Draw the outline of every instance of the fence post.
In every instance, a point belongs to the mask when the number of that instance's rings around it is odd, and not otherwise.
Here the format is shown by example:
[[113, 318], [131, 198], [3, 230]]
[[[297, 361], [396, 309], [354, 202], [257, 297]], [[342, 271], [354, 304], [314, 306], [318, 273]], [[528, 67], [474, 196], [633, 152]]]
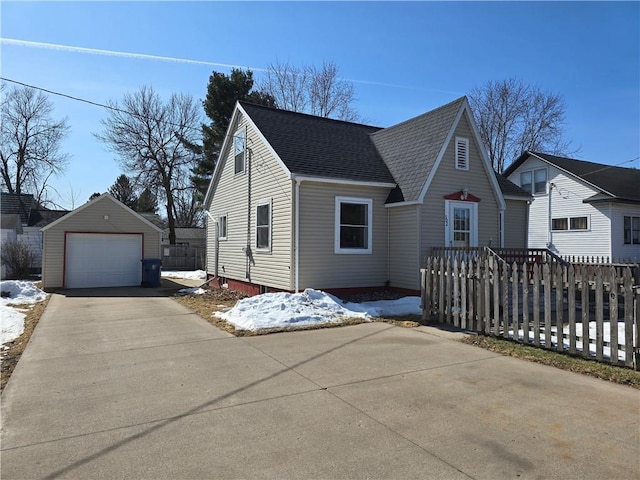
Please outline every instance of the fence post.
[[534, 345], [540, 348], [540, 278], [540, 268], [538, 264], [534, 264], [533, 267], [533, 315]]
[[461, 262], [460, 275], [460, 315], [460, 327], [464, 329], [468, 329], [468, 319], [467, 296], [467, 284], [468, 280], [467, 275], [467, 264], [464, 260]]
[[522, 280], [523, 287], [522, 292], [522, 303], [523, 307], [522, 311], [523, 319], [522, 317], [523, 333], [523, 343], [527, 345], [530, 341], [529, 334], [530, 327], [529, 329], [529, 275], [527, 263], [523, 263]]
[[556, 349], [560, 352], [564, 352], [563, 331], [563, 300], [564, 286], [563, 287], [564, 267], [558, 263], [555, 267], [556, 271], [555, 279], [556, 281], [555, 287], [556, 299], [556, 317], [557, 339]]
[[612, 266], [608, 267], [609, 273], [610, 292], [609, 297], [609, 310], [610, 332], [610, 362], [615, 365], [617, 365], [619, 361], [618, 356], [618, 281], [616, 269]]
[[587, 268], [584, 264], [581, 268], [581, 295], [582, 317], [582, 353], [585, 358], [590, 358], [591, 354], [590, 349], [589, 310], [590, 310], [590, 293], [591, 289], [589, 283], [587, 273]]
[[[623, 272], [624, 292], [623, 294], [624, 302], [625, 342], [625, 365], [628, 367], [634, 367], [634, 344], [633, 340], [634, 310], [634, 300], [635, 296], [633, 290], [633, 283], [630, 269], [626, 267]], [[636, 330], [639, 326], [636, 322]], [[638, 369], [637, 362], [636, 363], [636, 369]], [[636, 344], [639, 349], [640, 345]]]
[[547, 350], [552, 348], [551, 331], [551, 293], [553, 286], [553, 281], [551, 273], [551, 266], [548, 262], [543, 265], [543, 279], [544, 301], [544, 346]]
[[514, 261], [511, 268], [512, 302], [512, 318], [513, 338], [516, 342], [520, 340], [519, 335], [519, 291], [519, 275], [517, 263]]
[[445, 264], [445, 260], [441, 256], [439, 263], [439, 275], [438, 308], [438, 319], [439, 323], [444, 323], [444, 311], [445, 305], [444, 298]]
[[576, 302], [575, 273], [573, 265], [569, 265], [567, 272], [567, 289], [568, 311], [569, 333], [569, 353], [574, 354], [576, 353]]
[[599, 362], [603, 360], [603, 332], [604, 328], [603, 311], [603, 286], [602, 269], [598, 266], [595, 271], [596, 273], [595, 293], [596, 315], [596, 358]]

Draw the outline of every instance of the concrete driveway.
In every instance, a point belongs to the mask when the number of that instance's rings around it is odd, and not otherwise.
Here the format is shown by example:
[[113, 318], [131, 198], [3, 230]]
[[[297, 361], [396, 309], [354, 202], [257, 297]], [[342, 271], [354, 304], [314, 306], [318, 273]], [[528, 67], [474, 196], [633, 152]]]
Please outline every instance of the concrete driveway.
[[151, 289], [107, 289], [54, 295], [2, 397], [1, 479], [52, 478], [94, 479], [361, 478], [480, 478], [630, 479], [640, 477], [640, 391], [499, 355], [453, 341], [450, 334], [432, 328], [404, 329], [380, 323], [239, 339], [217, 329], [169, 298]]

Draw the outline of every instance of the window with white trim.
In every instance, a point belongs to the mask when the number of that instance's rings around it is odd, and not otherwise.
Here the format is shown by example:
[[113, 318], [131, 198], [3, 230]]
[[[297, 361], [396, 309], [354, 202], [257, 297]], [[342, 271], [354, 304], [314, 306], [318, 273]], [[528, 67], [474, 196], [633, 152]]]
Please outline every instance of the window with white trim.
[[520, 187], [531, 194], [536, 195], [547, 194], [547, 169], [545, 168], [538, 169], [520, 172]]
[[469, 170], [469, 139], [462, 137], [455, 137], [455, 168], [461, 170]]
[[245, 169], [246, 133], [245, 129], [241, 129], [234, 135], [234, 174], [244, 173]]
[[640, 244], [640, 217], [634, 216], [624, 216], [624, 244]]
[[219, 240], [226, 240], [227, 238], [227, 228], [228, 230], [227, 216], [225, 213], [224, 215], [220, 215], [218, 219], [218, 236]]
[[368, 254], [372, 253], [372, 217], [373, 203], [372, 199], [348, 197], [336, 197], [335, 202], [335, 253], [340, 254]]
[[589, 216], [580, 216], [576, 217], [568, 217], [552, 218], [552, 231], [585, 231], [589, 229]]
[[257, 250], [270, 250], [271, 246], [271, 201], [266, 201], [258, 204], [256, 210], [256, 246]]

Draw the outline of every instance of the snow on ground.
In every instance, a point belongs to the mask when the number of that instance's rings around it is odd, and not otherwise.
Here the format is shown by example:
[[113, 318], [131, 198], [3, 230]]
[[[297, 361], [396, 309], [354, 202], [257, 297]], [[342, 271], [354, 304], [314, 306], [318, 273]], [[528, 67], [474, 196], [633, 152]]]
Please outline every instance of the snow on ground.
[[304, 292], [296, 294], [286, 293], [268, 293], [240, 300], [234, 307], [225, 312], [214, 312], [215, 315], [233, 324], [240, 329], [253, 330], [268, 328], [276, 328], [315, 325], [325, 323], [338, 323], [347, 318], [367, 318], [381, 316], [404, 315], [412, 313], [420, 314], [420, 297], [407, 297], [397, 300], [389, 300], [361, 303], [344, 303], [338, 298], [324, 292], [306, 288]]
[[161, 277], [171, 278], [186, 279], [193, 280], [206, 279], [206, 272], [202, 270], [190, 271], [167, 271], [161, 270]]
[[24, 330], [24, 322], [25, 314], [20, 310], [12, 306], [22, 304], [34, 304], [46, 299], [47, 294], [41, 290], [34, 286], [34, 282], [26, 281], [2, 281], [0, 284], [0, 290], [3, 296], [0, 300], [0, 345], [10, 341], [20, 336]]
[[202, 288], [198, 287], [194, 287], [190, 288], [179, 289], [177, 293], [176, 291], [176, 295], [182, 296], [183, 295], [201, 295], [207, 293], [205, 292], [207, 291]]

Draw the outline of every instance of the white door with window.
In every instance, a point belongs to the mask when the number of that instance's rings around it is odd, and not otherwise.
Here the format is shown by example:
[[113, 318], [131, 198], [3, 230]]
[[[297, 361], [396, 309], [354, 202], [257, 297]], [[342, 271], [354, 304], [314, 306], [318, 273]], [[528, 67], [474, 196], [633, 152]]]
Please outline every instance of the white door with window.
[[450, 247], [457, 247], [461, 248], [476, 247], [478, 242], [477, 228], [478, 224], [477, 217], [477, 202], [461, 201], [445, 201], [445, 246]]

